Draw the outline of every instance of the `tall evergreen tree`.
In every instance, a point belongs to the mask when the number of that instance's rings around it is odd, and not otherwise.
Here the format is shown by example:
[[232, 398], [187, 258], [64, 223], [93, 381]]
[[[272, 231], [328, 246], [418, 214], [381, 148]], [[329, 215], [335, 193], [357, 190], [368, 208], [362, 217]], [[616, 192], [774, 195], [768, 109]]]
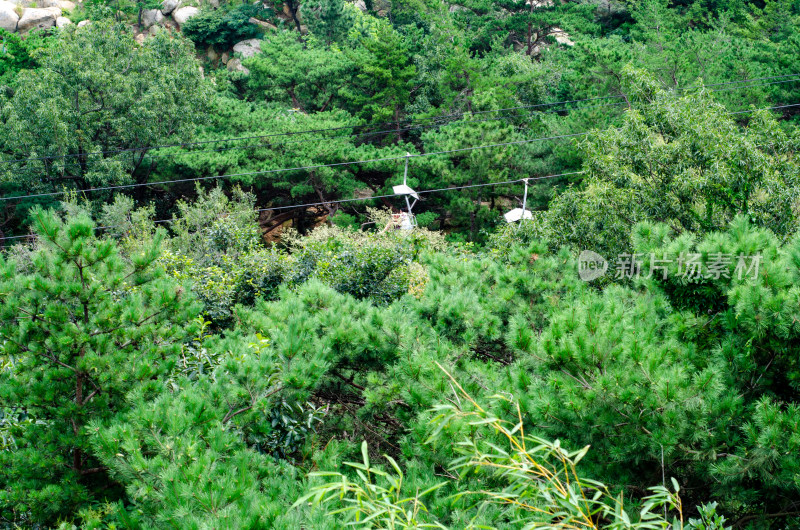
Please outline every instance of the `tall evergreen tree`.
[[91, 454], [86, 426], [90, 420], [106, 421], [127, 408], [125, 394], [142, 384], [147, 384], [169, 370], [188, 331], [187, 322], [196, 315], [198, 307], [182, 286], [165, 277], [154, 261], [159, 257], [159, 236], [151, 246], [124, 258], [114, 242], [94, 237], [95, 226], [85, 214], [63, 221], [55, 213], [37, 210], [35, 228], [41, 242], [27, 265], [0, 258], [0, 291], [4, 300], [0, 309], [0, 353], [11, 361], [9, 370], [3, 370], [0, 386], [0, 407], [20, 409], [35, 419], [16, 432], [17, 450], [0, 453], [0, 515], [13, 521], [25, 512], [31, 521], [47, 523], [92, 500], [114, 495], [103, 468]]

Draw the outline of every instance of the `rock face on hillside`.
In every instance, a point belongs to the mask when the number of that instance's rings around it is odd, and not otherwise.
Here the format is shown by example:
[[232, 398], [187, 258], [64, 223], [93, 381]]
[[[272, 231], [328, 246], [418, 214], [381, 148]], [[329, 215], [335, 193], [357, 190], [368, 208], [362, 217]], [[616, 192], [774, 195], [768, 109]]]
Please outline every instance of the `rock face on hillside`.
[[172, 17], [175, 22], [180, 26], [184, 25], [189, 19], [199, 14], [199, 9], [192, 7], [181, 7], [172, 12]]
[[62, 13], [61, 9], [57, 7], [51, 7], [47, 8], [25, 8], [17, 24], [17, 31], [21, 33], [26, 33], [34, 29], [47, 29], [55, 26], [57, 18], [61, 17]]
[[15, 4], [6, 1], [0, 0], [0, 28], [10, 32], [15, 32], [19, 18], [15, 10]]
[[71, 20], [65, 17], [61, 16], [56, 19], [56, 27], [58, 28], [62, 28], [72, 24]]

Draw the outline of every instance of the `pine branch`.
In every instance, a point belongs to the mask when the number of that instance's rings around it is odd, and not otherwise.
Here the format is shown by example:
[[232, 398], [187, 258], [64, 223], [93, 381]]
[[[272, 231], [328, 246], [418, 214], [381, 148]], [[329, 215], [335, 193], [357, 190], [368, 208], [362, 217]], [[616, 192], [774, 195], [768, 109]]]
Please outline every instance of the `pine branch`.
[[[241, 414], [250, 410], [255, 406], [256, 400], [254, 400], [249, 406], [243, 407], [238, 410], [234, 412], [233, 408], [229, 408], [229, 410], [221, 421], [224, 424], [231, 420], [235, 417]], [[282, 390], [282, 386], [278, 386], [273, 390], [262, 396], [261, 395], [261, 399], [265, 399], [273, 395]]]
[[348, 379], [341, 375], [338, 371], [334, 370], [332, 370], [332, 374], [343, 381], [349, 385], [362, 391], [366, 391], [366, 388], [353, 382], [353, 380], [352, 379]]

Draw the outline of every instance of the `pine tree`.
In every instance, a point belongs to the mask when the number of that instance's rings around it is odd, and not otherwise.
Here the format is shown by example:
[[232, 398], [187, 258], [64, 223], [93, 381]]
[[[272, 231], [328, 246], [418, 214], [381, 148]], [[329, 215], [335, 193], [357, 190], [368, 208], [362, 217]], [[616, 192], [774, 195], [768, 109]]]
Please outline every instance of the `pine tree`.
[[197, 314], [198, 307], [182, 286], [166, 278], [154, 264], [159, 255], [160, 234], [150, 247], [124, 258], [113, 241], [96, 238], [94, 225], [85, 213], [63, 221], [53, 212], [35, 210], [34, 215], [39, 244], [27, 265], [0, 258], [0, 291], [4, 300], [0, 310], [0, 352], [12, 362], [0, 385], [0, 406], [24, 411], [35, 420], [22, 426], [16, 435], [17, 450], [0, 453], [0, 466], [5, 470], [0, 479], [0, 510], [5, 518], [14, 520], [23, 514], [31, 520], [46, 523], [78, 506], [97, 498], [113, 496], [104, 469], [92, 455], [86, 425], [90, 420], [105, 421], [126, 409], [125, 395], [137, 386], [149, 383], [170, 369], [188, 329], [186, 323]]

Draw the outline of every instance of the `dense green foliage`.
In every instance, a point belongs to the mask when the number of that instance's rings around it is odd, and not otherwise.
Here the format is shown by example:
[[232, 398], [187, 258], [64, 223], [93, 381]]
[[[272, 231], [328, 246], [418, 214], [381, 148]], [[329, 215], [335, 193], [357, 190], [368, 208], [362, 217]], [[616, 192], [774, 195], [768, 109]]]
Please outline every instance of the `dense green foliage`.
[[91, 475], [104, 472], [89, 449], [88, 422], [110, 419], [128, 407], [125, 398], [129, 391], [170, 370], [186, 334], [185, 325], [197, 310], [181, 285], [162, 278], [164, 272], [153, 266], [159, 256], [158, 237], [153, 246], [123, 259], [114, 241], [94, 239], [94, 224], [84, 215], [66, 222], [39, 210], [34, 213], [42, 243], [21, 269], [12, 261], [1, 260], [2, 274], [0, 289], [4, 298], [0, 320], [0, 334], [4, 356], [10, 364], [5, 370], [1, 396], [4, 408], [22, 409], [36, 420], [13, 432], [16, 450], [2, 452], [3, 518], [15, 520], [14, 513], [21, 513], [23, 519], [45, 520], [93, 498], [93, 490], [106, 488], [104, 482]]
[[260, 33], [258, 27], [248, 22], [250, 18], [258, 13], [258, 9], [248, 5], [241, 5], [229, 11], [223, 10], [204, 11], [201, 15], [189, 19], [182, 29], [183, 34], [199, 45], [210, 46], [229, 47], [242, 40], [257, 37]]
[[23, 161], [4, 164], [0, 172], [3, 188], [9, 190], [9, 195], [51, 192], [64, 189], [149, 181], [153, 165], [145, 158], [147, 146], [160, 144], [185, 135], [202, 115], [208, 92], [185, 44], [161, 34], [136, 47], [131, 35], [121, 31], [113, 25], [96, 23], [85, 28], [66, 28], [56, 41], [48, 45], [39, 59], [41, 66], [33, 70], [22, 70], [16, 78], [11, 95], [3, 101], [0, 148], [9, 159]]
[[[258, 3], [206, 2], [182, 26], [142, 27], [158, 1], [85, 1], [70, 16], [92, 20], [88, 25], [0, 35], [0, 242], [0, 360], [0, 527], [43, 528], [472, 528], [755, 529], [800, 527], [800, 168], [797, 161], [800, 4], [792, 0], [497, 1], [319, 0]], [[396, 215], [407, 203], [391, 191], [404, 180], [420, 193], [414, 229], [399, 229]], [[605, 275], [587, 279], [586, 250], [608, 260]], [[524, 204], [532, 218], [506, 225], [501, 214]]]
[[36, 50], [45, 46], [51, 40], [38, 34], [35, 34], [25, 39], [15, 34], [10, 33], [0, 28], [0, 85], [12, 84], [16, 76], [20, 71], [28, 69], [33, 69], [38, 66], [38, 62], [35, 56]]

